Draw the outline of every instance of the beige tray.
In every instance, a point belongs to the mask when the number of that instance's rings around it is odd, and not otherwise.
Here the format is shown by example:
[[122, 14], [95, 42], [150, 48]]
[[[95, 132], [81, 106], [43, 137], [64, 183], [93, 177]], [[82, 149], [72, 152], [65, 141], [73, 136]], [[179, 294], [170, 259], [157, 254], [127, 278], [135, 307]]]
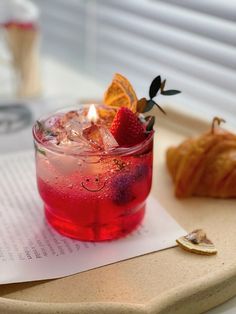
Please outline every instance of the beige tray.
[[47, 314], [54, 313], [141, 313], [183, 313], [191, 314], [203, 312], [223, 302], [236, 294], [236, 239], [235, 235], [236, 215], [235, 200], [222, 200], [199, 198], [194, 198], [183, 200], [176, 200], [173, 194], [173, 186], [165, 166], [165, 151], [168, 146], [177, 144], [186, 137], [200, 132], [207, 129], [210, 123], [185, 115], [168, 108], [168, 118], [158, 115], [155, 149], [154, 183], [152, 193], [159, 199], [162, 204], [185, 229], [189, 231], [199, 227], [205, 229], [218, 248], [218, 255], [209, 257], [191, 254], [182, 250], [178, 247], [146, 255], [99, 268], [61, 279], [29, 283], [5, 285], [0, 286], [0, 313], [29, 313], [33, 314], [43, 313]]

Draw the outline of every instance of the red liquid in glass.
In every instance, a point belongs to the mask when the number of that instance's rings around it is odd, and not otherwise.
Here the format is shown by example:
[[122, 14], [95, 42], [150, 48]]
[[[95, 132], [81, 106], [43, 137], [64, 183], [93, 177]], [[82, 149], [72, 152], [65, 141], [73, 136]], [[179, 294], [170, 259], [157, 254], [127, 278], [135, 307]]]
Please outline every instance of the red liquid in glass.
[[59, 156], [51, 151], [50, 155], [43, 155], [36, 151], [36, 163], [38, 188], [45, 205], [44, 206], [47, 219], [52, 226], [61, 233], [72, 238], [89, 241], [99, 241], [119, 238], [129, 233], [139, 225], [143, 218], [145, 210], [145, 201], [150, 191], [152, 178], [152, 147], [148, 152], [133, 156], [112, 156], [103, 158], [93, 157], [80, 159], [65, 155]]

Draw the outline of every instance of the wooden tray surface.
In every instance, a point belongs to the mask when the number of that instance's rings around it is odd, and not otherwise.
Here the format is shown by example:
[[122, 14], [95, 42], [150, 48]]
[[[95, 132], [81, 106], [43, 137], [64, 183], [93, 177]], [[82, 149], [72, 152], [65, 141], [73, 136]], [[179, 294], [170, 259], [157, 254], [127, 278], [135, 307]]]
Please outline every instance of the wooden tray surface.
[[14, 284], [0, 286], [0, 313], [48, 313], [152, 313], [176, 313], [187, 314], [201, 313], [225, 301], [236, 294], [236, 239], [235, 235], [236, 223], [236, 211], [235, 200], [222, 200], [203, 198], [192, 198], [184, 200], [177, 200], [173, 193], [173, 185], [165, 164], [165, 153], [168, 146], [176, 145], [188, 136], [196, 135], [210, 127], [210, 121], [201, 120], [177, 111], [172, 108], [167, 107], [168, 117], [158, 115], [156, 124], [155, 147], [155, 154], [152, 193], [175, 219], [188, 231], [198, 228], [203, 228], [216, 245], [219, 253], [215, 256], [201, 256], [188, 253], [177, 247], [149, 254], [56, 280]]

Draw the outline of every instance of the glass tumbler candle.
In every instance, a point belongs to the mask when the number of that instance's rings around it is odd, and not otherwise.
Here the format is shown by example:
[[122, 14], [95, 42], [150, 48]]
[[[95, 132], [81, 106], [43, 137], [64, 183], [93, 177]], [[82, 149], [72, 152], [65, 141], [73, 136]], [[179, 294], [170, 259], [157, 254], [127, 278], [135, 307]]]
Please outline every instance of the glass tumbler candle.
[[[45, 214], [48, 221], [57, 231], [66, 236], [86, 241], [98, 241], [116, 239], [129, 233], [139, 225], [143, 218], [145, 211], [145, 203], [151, 189], [152, 175], [153, 145], [153, 132], [149, 134], [143, 142], [131, 147], [117, 147], [110, 148], [105, 145], [101, 148], [99, 140], [103, 140], [107, 145], [112, 142], [109, 131], [109, 119], [98, 118], [98, 122], [90, 117], [91, 113], [87, 106], [81, 106], [72, 111], [60, 111], [36, 122], [33, 128], [33, 132], [35, 148], [37, 181], [39, 193], [44, 203]], [[105, 113], [110, 110], [103, 107], [101, 112], [98, 105], [95, 110], [108, 117], [112, 116]], [[55, 126], [59, 127], [63, 120], [64, 125], [62, 134], [55, 132]], [[58, 145], [58, 133], [61, 138]]]

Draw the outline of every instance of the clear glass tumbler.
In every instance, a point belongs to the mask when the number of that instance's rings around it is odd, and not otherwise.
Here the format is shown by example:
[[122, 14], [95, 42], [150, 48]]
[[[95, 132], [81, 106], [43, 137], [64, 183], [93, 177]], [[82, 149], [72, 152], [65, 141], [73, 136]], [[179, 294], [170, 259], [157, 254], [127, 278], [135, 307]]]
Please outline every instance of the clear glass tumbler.
[[36, 124], [33, 128], [33, 132], [35, 147], [37, 182], [40, 195], [44, 203], [45, 214], [48, 221], [55, 229], [64, 235], [81, 240], [88, 241], [98, 241], [115, 239], [123, 236], [129, 233], [139, 225], [143, 218], [145, 211], [145, 204], [151, 188], [152, 178], [153, 146], [153, 132], [143, 142], [131, 147], [119, 147], [107, 153], [101, 152], [80, 152], [60, 151], [60, 147], [47, 147], [36, 133]]

